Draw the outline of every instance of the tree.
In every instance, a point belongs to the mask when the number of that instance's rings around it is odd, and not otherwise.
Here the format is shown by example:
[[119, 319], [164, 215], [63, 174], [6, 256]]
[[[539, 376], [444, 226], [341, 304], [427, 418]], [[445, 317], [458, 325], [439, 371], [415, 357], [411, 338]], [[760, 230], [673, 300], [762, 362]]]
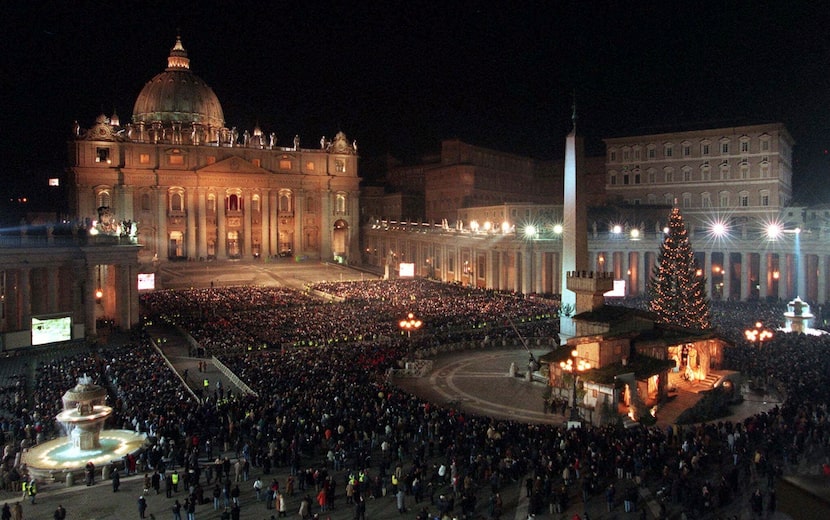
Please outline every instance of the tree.
[[661, 245], [658, 260], [648, 287], [649, 299], [649, 309], [657, 315], [659, 322], [677, 325], [684, 328], [702, 330], [711, 329], [710, 303], [706, 295], [706, 277], [698, 273], [693, 250], [689, 241], [686, 227], [678, 207], [674, 207], [670, 216], [667, 233]]

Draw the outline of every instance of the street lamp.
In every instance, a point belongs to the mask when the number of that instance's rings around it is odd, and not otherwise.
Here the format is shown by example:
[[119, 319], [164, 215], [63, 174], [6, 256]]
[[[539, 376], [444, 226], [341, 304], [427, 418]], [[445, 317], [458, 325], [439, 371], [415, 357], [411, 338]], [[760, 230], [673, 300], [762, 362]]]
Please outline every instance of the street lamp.
[[578, 355], [578, 350], [574, 349], [571, 353], [571, 357], [564, 361], [560, 361], [560, 367], [563, 371], [570, 372], [573, 377], [572, 400], [572, 404], [569, 421], [579, 421], [580, 419], [577, 407], [577, 381], [578, 373], [591, 369], [590, 363], [584, 359], [580, 359]]
[[414, 313], [410, 312], [407, 316], [407, 318], [400, 321], [399, 326], [402, 331], [406, 331], [408, 339], [410, 343], [410, 350], [411, 348], [411, 333], [413, 330], [417, 331], [423, 325], [422, 321], [415, 317]]
[[744, 332], [746, 339], [751, 343], [756, 344], [760, 348], [763, 344], [763, 342], [772, 339], [774, 334], [771, 330], [764, 328], [762, 322], [756, 322], [755, 326], [754, 328], [746, 329]]

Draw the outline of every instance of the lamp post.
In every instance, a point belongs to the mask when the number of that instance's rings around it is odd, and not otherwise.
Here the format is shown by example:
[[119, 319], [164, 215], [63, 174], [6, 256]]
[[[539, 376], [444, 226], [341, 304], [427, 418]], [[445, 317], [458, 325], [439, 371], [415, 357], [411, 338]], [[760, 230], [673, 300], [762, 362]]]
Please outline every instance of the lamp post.
[[411, 333], [413, 330], [417, 331], [423, 324], [421, 320], [415, 317], [414, 313], [409, 312], [406, 319], [404, 319], [399, 322], [399, 326], [402, 331], [406, 331], [408, 339], [410, 343], [410, 350], [412, 346], [411, 341]]
[[572, 400], [572, 404], [569, 421], [580, 421], [579, 413], [577, 407], [577, 383], [578, 373], [588, 370], [592, 367], [588, 361], [579, 358], [578, 352], [575, 348], [571, 353], [571, 357], [566, 361], [560, 362], [560, 367], [563, 371], [570, 372], [573, 377]]
[[764, 327], [760, 321], [756, 323], [754, 328], [746, 329], [744, 332], [746, 339], [751, 343], [757, 345], [758, 348], [762, 347], [764, 341], [772, 339], [774, 335], [772, 331]]

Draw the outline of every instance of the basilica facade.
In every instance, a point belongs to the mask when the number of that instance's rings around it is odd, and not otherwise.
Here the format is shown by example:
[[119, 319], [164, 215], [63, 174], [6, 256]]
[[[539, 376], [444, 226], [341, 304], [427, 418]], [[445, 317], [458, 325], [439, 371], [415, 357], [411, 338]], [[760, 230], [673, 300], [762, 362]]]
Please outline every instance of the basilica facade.
[[100, 115], [92, 126], [86, 129], [75, 123], [71, 142], [68, 187], [71, 213], [89, 229], [133, 238], [142, 247], [138, 257], [143, 265], [174, 260], [247, 259], [291, 256], [345, 262], [357, 256], [359, 176], [357, 146], [341, 132], [310, 147], [303, 147], [299, 136], [279, 140], [273, 132], [266, 134], [258, 127], [242, 131], [226, 125], [221, 105], [213, 90], [191, 71], [187, 52], [178, 37], [168, 57], [167, 68], [147, 82], [136, 99], [131, 120], [123, 125], [117, 115]]

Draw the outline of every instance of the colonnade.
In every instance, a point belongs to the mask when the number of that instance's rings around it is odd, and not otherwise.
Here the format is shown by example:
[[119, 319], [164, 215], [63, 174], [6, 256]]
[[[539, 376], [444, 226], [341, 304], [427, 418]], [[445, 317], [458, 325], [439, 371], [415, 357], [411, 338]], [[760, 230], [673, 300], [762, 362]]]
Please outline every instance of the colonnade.
[[[415, 274], [470, 286], [522, 293], [557, 294], [561, 292], [561, 241], [553, 239], [528, 240], [514, 235], [489, 235], [484, 237], [471, 233], [453, 231], [411, 233], [404, 228], [395, 230], [364, 229], [364, 264], [380, 266], [388, 255], [379, 258], [376, 252], [380, 250], [403, 254], [404, 260], [415, 264]], [[830, 247], [821, 241], [789, 242], [776, 243], [765, 241], [739, 240], [726, 244], [707, 244], [694, 251], [700, 277], [705, 275], [707, 295], [713, 300], [739, 300], [774, 299], [787, 301], [797, 296], [813, 304], [824, 304], [828, 296], [828, 262]], [[657, 263], [662, 235], [637, 240], [588, 238], [589, 270], [614, 273], [614, 280], [625, 282], [624, 296], [646, 296], [647, 285]]]

